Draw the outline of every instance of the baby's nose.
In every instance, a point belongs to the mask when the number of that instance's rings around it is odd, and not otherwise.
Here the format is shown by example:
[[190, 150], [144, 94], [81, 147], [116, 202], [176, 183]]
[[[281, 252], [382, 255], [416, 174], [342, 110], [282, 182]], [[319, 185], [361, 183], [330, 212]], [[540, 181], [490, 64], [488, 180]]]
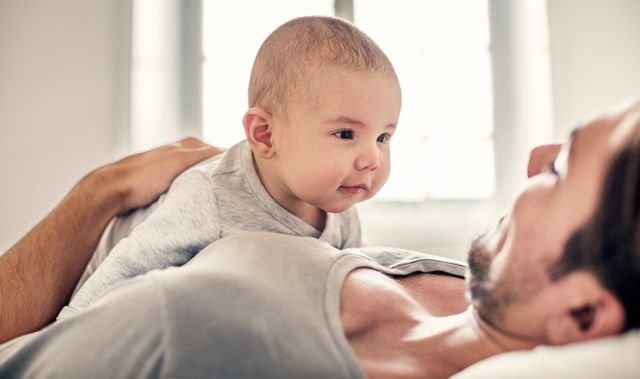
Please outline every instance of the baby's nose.
[[375, 146], [368, 146], [364, 149], [362, 151], [357, 158], [355, 163], [356, 169], [361, 170], [369, 169], [370, 170], [374, 170], [378, 168], [380, 164], [380, 152], [378, 147], [374, 145]]

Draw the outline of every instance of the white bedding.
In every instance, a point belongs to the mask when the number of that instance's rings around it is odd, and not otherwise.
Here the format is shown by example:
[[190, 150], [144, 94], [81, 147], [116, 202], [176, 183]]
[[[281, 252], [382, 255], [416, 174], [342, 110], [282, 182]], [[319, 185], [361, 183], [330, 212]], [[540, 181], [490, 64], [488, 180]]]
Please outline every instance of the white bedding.
[[587, 378], [600, 379], [610, 378], [621, 379], [640, 379], [640, 330], [629, 332], [622, 336], [608, 338], [558, 347], [538, 347], [532, 351], [507, 353], [496, 356], [473, 365], [451, 378], [456, 379], [475, 379], [484, 378], [499, 379], [508, 378], [535, 379], [542, 378], [583, 379]]

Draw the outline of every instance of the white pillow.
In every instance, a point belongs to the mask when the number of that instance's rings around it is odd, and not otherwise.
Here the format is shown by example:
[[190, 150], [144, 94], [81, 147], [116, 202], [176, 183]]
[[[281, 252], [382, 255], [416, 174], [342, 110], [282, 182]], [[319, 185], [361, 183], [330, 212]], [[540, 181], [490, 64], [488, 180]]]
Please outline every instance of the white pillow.
[[640, 330], [636, 330], [617, 337], [613, 337], [558, 347], [539, 347], [531, 351], [512, 352], [501, 354], [479, 362], [451, 377], [455, 379], [468, 379], [489, 378], [493, 379], [510, 378], [548, 378], [579, 379], [591, 378], [598, 379], [608, 378], [625, 379], [640, 379]]

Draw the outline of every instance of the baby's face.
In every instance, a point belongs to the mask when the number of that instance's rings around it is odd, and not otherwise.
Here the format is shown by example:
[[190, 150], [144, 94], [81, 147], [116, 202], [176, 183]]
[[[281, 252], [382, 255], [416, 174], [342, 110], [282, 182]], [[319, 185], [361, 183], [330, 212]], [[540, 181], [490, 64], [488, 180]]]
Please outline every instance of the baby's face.
[[368, 199], [377, 193], [388, 178], [390, 167], [390, 140], [396, 129], [401, 105], [401, 93], [397, 80], [378, 73], [356, 72], [334, 67], [315, 68], [310, 76], [302, 80], [288, 104], [286, 117], [274, 116], [273, 140], [275, 149], [275, 166], [284, 188], [279, 200], [285, 207], [292, 209], [306, 203], [330, 212], [342, 212], [358, 202]]

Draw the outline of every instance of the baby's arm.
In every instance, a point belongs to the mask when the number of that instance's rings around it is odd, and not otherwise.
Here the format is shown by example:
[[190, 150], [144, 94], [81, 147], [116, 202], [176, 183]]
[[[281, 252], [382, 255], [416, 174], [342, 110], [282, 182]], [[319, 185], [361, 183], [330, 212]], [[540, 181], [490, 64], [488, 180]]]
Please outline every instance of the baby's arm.
[[183, 264], [205, 246], [219, 238], [219, 234], [216, 199], [208, 178], [199, 169], [187, 173], [177, 179], [167, 194], [162, 204], [145, 221], [135, 228], [129, 237], [120, 241], [94, 273], [80, 289], [69, 305], [58, 316], [58, 320], [63, 319], [82, 310], [92, 303], [97, 297], [118, 282], [143, 274], [149, 271]]

